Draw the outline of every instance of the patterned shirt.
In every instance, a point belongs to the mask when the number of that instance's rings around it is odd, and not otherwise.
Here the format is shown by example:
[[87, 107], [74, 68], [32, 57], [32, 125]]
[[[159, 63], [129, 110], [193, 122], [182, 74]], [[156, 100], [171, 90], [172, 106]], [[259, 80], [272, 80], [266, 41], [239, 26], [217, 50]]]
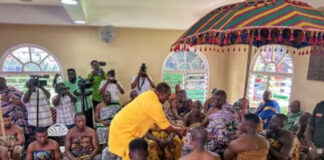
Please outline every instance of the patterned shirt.
[[[27, 116], [27, 111], [25, 106], [24, 105], [20, 106], [16, 105], [11, 102], [2, 101], [1, 105], [2, 109], [2, 113], [3, 115], [7, 115], [11, 117], [11, 122], [12, 120], [13, 124], [17, 125], [23, 129], [24, 131], [24, 133], [28, 134], [29, 133], [28, 129]], [[11, 87], [9, 87], [0, 93], [2, 97], [3, 96], [6, 96], [10, 98], [21, 99], [23, 92], [16, 89], [17, 88]]]
[[[48, 99], [42, 90], [40, 88], [39, 93], [39, 126], [42, 127], [47, 127], [53, 124], [53, 121], [51, 112], [49, 104]], [[32, 92], [30, 99], [25, 105], [27, 109], [28, 115], [28, 124], [32, 126], [37, 126], [37, 94], [36, 92]], [[25, 93], [22, 97], [23, 100]]]
[[228, 146], [228, 143], [232, 140], [233, 140], [237, 137], [236, 133], [237, 125], [238, 124], [233, 113], [230, 111], [222, 109], [208, 116], [209, 122], [209, 123], [206, 129], [208, 133], [208, 135], [210, 135], [214, 138], [212, 138], [207, 142], [207, 146], [206, 147], [208, 151], [218, 153], [218, 154], [223, 153]]
[[[74, 104], [71, 99], [68, 95], [66, 95], [62, 97], [61, 96], [59, 104], [56, 106], [55, 106], [57, 114], [57, 118], [56, 123], [66, 125], [70, 125], [74, 124], [74, 118], [76, 113], [75, 109]], [[57, 95], [52, 98], [54, 99], [59, 95]]]

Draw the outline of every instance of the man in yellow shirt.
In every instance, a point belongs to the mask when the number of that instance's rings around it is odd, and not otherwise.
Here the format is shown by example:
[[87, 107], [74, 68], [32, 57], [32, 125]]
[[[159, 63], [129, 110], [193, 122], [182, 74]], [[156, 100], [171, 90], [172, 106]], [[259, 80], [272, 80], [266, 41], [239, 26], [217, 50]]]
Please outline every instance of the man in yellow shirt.
[[176, 132], [183, 135], [186, 131], [186, 129], [172, 126], [168, 121], [163, 111], [162, 104], [167, 100], [170, 95], [171, 91], [169, 85], [165, 83], [161, 83], [156, 86], [155, 91], [146, 91], [140, 95], [130, 103], [123, 108], [114, 118], [111, 123], [109, 130], [109, 138], [108, 142], [109, 146], [109, 151], [114, 154], [120, 157], [124, 160], [129, 160], [129, 153], [128, 146], [130, 141], [136, 138], [143, 137], [152, 126], [155, 122], [161, 130], [162, 129], [168, 132]]

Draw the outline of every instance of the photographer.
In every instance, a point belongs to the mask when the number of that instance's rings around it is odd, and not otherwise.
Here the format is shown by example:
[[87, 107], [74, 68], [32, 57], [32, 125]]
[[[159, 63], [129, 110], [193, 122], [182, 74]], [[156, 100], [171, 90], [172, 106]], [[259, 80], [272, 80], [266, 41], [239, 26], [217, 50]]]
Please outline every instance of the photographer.
[[57, 115], [57, 119], [56, 123], [65, 125], [68, 129], [72, 128], [74, 125], [74, 117], [76, 113], [74, 103], [76, 103], [77, 99], [70, 93], [68, 89], [63, 83], [60, 83], [55, 86], [55, 91], [57, 94], [57, 95], [53, 97], [52, 102], [56, 109]]
[[99, 93], [99, 88], [101, 81], [106, 79], [107, 78], [107, 74], [99, 67], [107, 65], [103, 62], [99, 62], [96, 60], [94, 60], [90, 63], [93, 70], [89, 75], [88, 73], [88, 78], [92, 86], [92, 98], [93, 106], [95, 107], [101, 102], [102, 98], [100, 94]]
[[145, 64], [146, 63], [143, 63], [137, 76], [136, 75], [132, 77], [131, 86], [132, 89], [134, 89], [140, 94], [150, 89], [150, 87], [155, 88], [154, 82], [152, 80], [148, 75], [147, 72], [147, 68]]
[[115, 79], [115, 72], [114, 70], [110, 70], [109, 72], [108, 70], [108, 79], [106, 80], [101, 81], [100, 85], [99, 89], [100, 87], [99, 93], [102, 95], [104, 91], [109, 91], [111, 94], [111, 101], [119, 103], [119, 93], [124, 94], [124, 89], [123, 89], [121, 84]]
[[27, 109], [28, 117], [28, 124], [34, 127], [37, 127], [37, 86], [39, 89], [39, 127], [48, 127], [53, 124], [53, 121], [49, 103], [50, 94], [41, 84], [39, 87], [39, 80], [35, 79], [30, 79], [26, 84], [28, 91], [22, 96], [22, 100], [25, 105]]
[[[84, 99], [84, 103], [85, 109], [84, 114], [86, 115], [87, 123], [86, 125], [90, 127], [93, 127], [92, 112], [92, 105], [93, 105], [90, 99], [91, 94], [92, 96], [92, 92], [91, 88], [85, 88], [85, 91], [82, 97], [81, 89], [80, 91], [79, 84], [82, 84], [83, 84], [85, 80], [84, 80], [79, 76], [78, 78], [75, 69], [71, 68], [70, 68], [67, 70], [68, 80], [64, 80], [63, 82], [66, 87], [69, 88], [70, 93], [74, 93], [73, 94], [77, 99], [75, 106], [76, 112], [79, 113], [83, 112], [82, 99], [83, 98]], [[56, 84], [57, 78], [61, 75], [57, 74], [54, 79], [53, 85], [54, 84]], [[81, 85], [82, 88], [83, 85]]]

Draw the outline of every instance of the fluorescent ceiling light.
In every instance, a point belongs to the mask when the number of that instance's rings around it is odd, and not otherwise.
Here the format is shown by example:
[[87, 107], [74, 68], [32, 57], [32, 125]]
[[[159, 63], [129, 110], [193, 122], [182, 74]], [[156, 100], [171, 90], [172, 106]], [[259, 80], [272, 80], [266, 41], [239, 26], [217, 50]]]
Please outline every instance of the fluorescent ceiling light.
[[84, 24], [87, 23], [83, 20], [75, 20], [74, 23], [79, 24]]
[[78, 1], [74, 0], [61, 0], [61, 3], [68, 5], [77, 5], [78, 3]]

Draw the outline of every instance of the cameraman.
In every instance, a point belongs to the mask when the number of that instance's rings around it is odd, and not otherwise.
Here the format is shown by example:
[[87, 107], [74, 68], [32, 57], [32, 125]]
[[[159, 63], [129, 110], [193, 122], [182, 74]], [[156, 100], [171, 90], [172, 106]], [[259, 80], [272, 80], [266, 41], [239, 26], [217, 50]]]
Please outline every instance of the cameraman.
[[94, 60], [90, 63], [93, 70], [89, 75], [88, 73], [88, 78], [90, 82], [92, 85], [92, 98], [93, 106], [96, 107], [102, 100], [102, 98], [100, 94], [99, 93], [99, 88], [101, 81], [106, 79], [107, 78], [107, 74], [100, 68], [100, 66], [104, 66], [106, 64], [102, 62], [98, 62], [97, 60]]
[[[34, 127], [48, 127], [53, 124], [53, 121], [49, 103], [50, 93], [42, 86], [37, 86], [38, 84], [38, 80], [34, 79], [30, 79], [26, 84], [28, 91], [22, 96], [22, 100], [25, 105], [27, 109], [28, 119], [28, 124]], [[36, 88], [39, 87], [39, 126], [37, 126], [37, 95]]]
[[[71, 94], [72, 92], [75, 97], [76, 95], [77, 100], [75, 104], [75, 108], [77, 113], [79, 113], [83, 112], [82, 101], [81, 103], [82, 99], [81, 92], [78, 85], [81, 80], [82, 82], [82, 78], [77, 76], [75, 69], [71, 68], [70, 67], [67, 71], [68, 79], [63, 81], [64, 84], [69, 90]], [[84, 113], [86, 116], [87, 121], [87, 126], [91, 127], [93, 126], [92, 113], [92, 105], [93, 105], [90, 99], [90, 95], [92, 95], [92, 93], [91, 89], [86, 89], [86, 92], [84, 93], [85, 107], [86, 107]], [[57, 74], [54, 79], [53, 85], [54, 84], [56, 85], [57, 78], [61, 75]]]
[[131, 86], [132, 89], [134, 89], [140, 94], [150, 89], [150, 87], [155, 88], [155, 87], [154, 83], [150, 77], [147, 73], [147, 69], [145, 63], [143, 63], [137, 76], [136, 75], [132, 77]]
[[65, 125], [68, 129], [71, 129], [74, 125], [74, 117], [76, 113], [75, 108], [75, 104], [77, 100], [69, 91], [69, 89], [62, 83], [60, 83], [55, 86], [55, 91], [57, 94], [57, 95], [53, 97], [52, 102], [56, 109], [57, 115], [57, 119], [56, 123]]
[[109, 91], [111, 94], [111, 101], [119, 103], [119, 93], [124, 94], [124, 89], [123, 89], [121, 84], [115, 79], [115, 72], [114, 70], [110, 70], [109, 72], [108, 70], [108, 79], [106, 80], [101, 81], [100, 85], [99, 89], [100, 87], [99, 93], [102, 95], [105, 90]]

